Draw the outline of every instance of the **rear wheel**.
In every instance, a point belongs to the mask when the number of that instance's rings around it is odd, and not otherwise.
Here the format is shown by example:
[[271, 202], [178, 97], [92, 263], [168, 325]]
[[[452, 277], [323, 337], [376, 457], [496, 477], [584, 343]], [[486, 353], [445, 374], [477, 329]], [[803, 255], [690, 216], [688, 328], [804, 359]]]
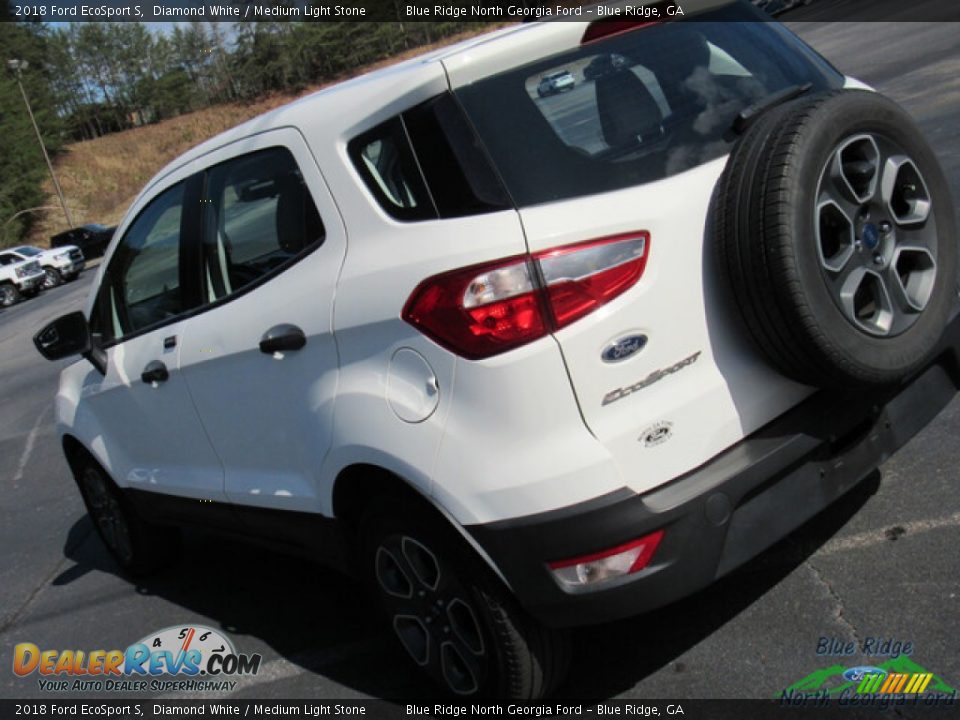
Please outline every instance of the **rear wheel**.
[[176, 529], [152, 524], [142, 519], [136, 511], [98, 464], [89, 459], [78, 468], [76, 479], [89, 514], [99, 535], [110, 553], [123, 570], [136, 575], [148, 573], [162, 566], [174, 557], [179, 547], [179, 533]]
[[513, 596], [454, 531], [428, 511], [392, 502], [372, 508], [362, 518], [363, 561], [388, 617], [389, 626], [410, 658], [447, 692], [461, 698], [492, 697], [522, 699], [539, 698], [553, 690], [562, 679], [569, 661], [569, 640], [566, 634], [543, 626], [520, 609]]
[[56, 287], [63, 282], [63, 278], [60, 272], [56, 268], [50, 267], [44, 267], [44, 278], [43, 287], [47, 289]]

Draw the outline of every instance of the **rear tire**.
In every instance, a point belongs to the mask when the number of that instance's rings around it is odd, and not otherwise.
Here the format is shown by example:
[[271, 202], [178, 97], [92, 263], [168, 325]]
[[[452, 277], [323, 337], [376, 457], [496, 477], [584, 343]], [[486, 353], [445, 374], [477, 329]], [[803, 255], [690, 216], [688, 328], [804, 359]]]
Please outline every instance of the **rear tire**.
[[391, 631], [414, 662], [451, 695], [463, 699], [474, 698], [537, 699], [553, 691], [564, 678], [569, 662], [569, 636], [564, 632], [547, 628], [525, 613], [502, 583], [453, 529], [428, 510], [402, 501], [378, 503], [363, 515], [360, 525], [363, 571], [380, 597]]
[[98, 464], [89, 458], [77, 465], [75, 476], [85, 504], [98, 534], [113, 558], [125, 572], [137, 576], [148, 574], [169, 563], [179, 553], [180, 535], [178, 529], [153, 524], [145, 521]]

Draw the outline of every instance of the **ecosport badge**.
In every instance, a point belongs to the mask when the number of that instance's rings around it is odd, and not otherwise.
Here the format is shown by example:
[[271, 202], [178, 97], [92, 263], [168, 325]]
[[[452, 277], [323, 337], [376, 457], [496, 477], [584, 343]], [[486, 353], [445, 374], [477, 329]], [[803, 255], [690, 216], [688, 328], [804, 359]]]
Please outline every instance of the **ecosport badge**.
[[619, 388], [608, 393], [603, 397], [602, 406], [610, 404], [657, 382], [665, 377], [678, 371], [694, 363], [702, 353], [700, 350], [685, 358], [666, 368], [656, 370], [650, 373], [647, 377], [632, 385]]

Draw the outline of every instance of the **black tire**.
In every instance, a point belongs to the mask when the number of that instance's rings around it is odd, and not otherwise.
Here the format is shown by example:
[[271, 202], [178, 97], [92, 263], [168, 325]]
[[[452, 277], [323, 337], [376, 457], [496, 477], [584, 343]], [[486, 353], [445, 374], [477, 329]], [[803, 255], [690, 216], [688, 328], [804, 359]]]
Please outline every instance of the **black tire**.
[[43, 287], [47, 289], [59, 286], [64, 280], [60, 272], [55, 268], [47, 266], [43, 268], [45, 276], [43, 286]]
[[[957, 251], [954, 216], [948, 186], [934, 154], [907, 113], [894, 102], [873, 92], [853, 90], [821, 93], [771, 110], [754, 123], [735, 147], [717, 189], [715, 224], [719, 265], [746, 326], [756, 344], [779, 371], [805, 384], [829, 387], [893, 383], [922, 366], [939, 340], [956, 300]], [[925, 215], [908, 203], [919, 199], [928, 207]]]
[[[525, 613], [503, 584], [452, 528], [430, 511], [399, 499], [394, 502], [379, 502], [366, 511], [360, 522], [361, 560], [366, 577], [380, 597], [390, 629], [405, 652], [448, 694], [462, 699], [480, 698], [537, 699], [555, 690], [566, 674], [570, 656], [569, 635], [565, 632], [547, 628]], [[409, 587], [409, 592], [388, 593], [387, 586], [396, 590]]]
[[4, 283], [0, 283], [0, 307], [9, 307], [20, 301], [21, 295], [18, 288], [12, 283], [6, 282]]
[[109, 552], [123, 571], [135, 576], [146, 575], [166, 565], [177, 556], [180, 544], [180, 534], [176, 528], [155, 525], [144, 520], [99, 464], [88, 457], [75, 464], [75, 477], [86, 507], [97, 532]]

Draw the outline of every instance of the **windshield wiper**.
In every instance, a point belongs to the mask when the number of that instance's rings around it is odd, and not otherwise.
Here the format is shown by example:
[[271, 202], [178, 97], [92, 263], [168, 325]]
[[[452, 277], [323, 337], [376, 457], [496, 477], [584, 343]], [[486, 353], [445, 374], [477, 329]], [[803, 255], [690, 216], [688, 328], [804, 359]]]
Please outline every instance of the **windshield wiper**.
[[733, 133], [740, 135], [744, 132], [766, 111], [798, 97], [809, 91], [813, 84], [808, 82], [801, 85], [792, 85], [769, 95], [757, 102], [747, 106], [735, 117], [731, 127]]

